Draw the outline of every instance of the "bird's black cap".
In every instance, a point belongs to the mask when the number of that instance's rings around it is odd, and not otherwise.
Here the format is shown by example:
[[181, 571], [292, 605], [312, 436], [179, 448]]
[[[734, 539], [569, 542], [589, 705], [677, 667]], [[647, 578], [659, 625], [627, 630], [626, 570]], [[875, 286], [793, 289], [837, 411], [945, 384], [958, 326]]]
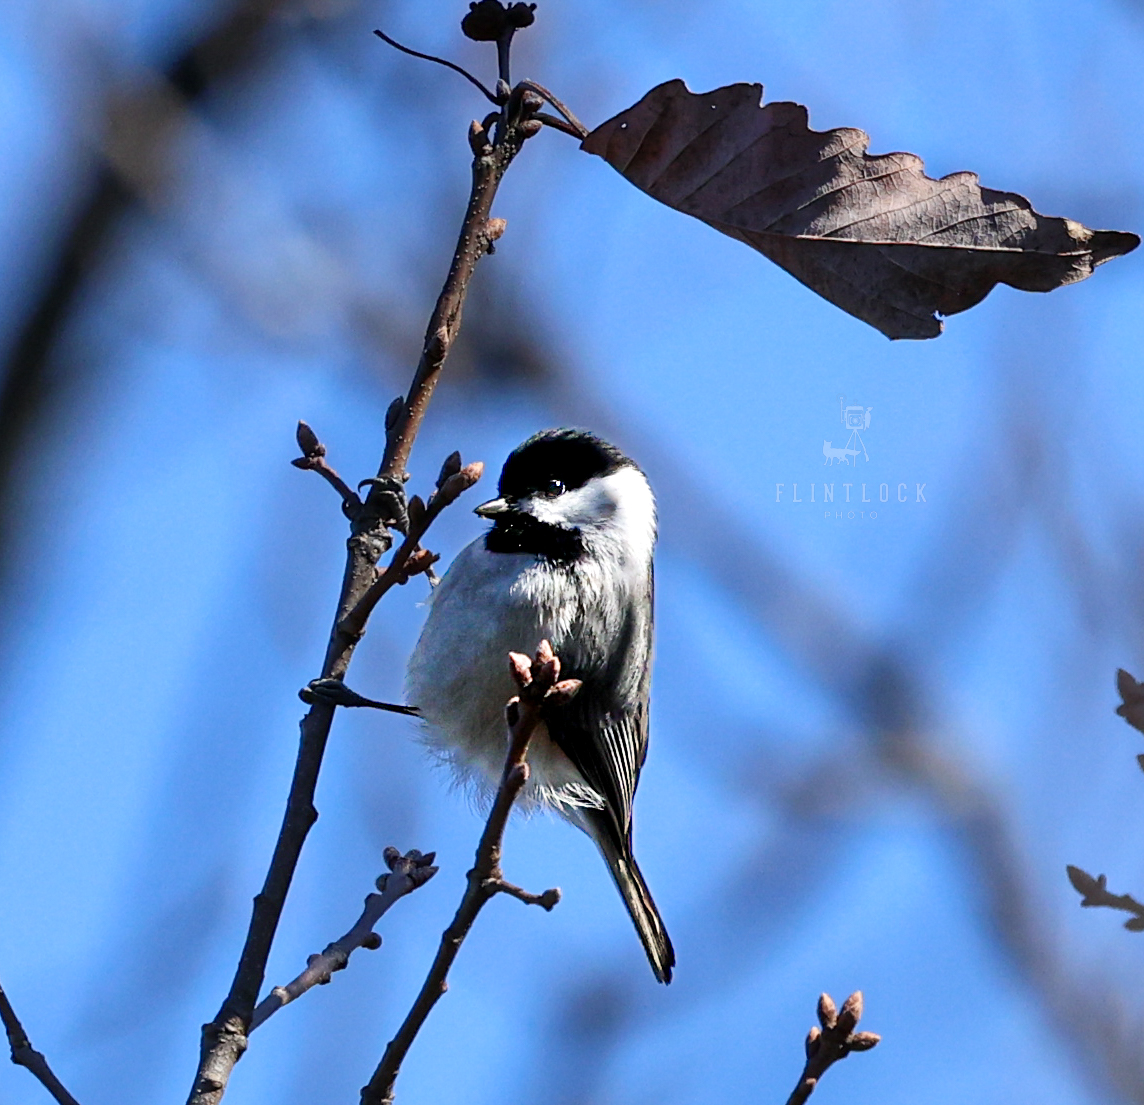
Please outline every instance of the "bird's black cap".
[[551, 481], [557, 481], [569, 490], [580, 487], [595, 477], [607, 475], [624, 467], [634, 466], [634, 462], [614, 446], [587, 431], [576, 429], [554, 429], [540, 432], [523, 443], [509, 455], [503, 467], [498, 484], [499, 495], [507, 499], [523, 498], [545, 488]]

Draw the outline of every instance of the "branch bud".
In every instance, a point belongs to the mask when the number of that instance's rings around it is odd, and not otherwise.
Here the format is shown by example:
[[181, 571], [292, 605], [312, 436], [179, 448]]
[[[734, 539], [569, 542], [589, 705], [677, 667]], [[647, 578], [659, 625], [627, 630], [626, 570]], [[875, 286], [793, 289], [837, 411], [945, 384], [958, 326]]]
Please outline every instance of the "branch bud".
[[488, 131], [478, 121], [473, 120], [470, 125], [468, 136], [469, 144], [474, 156], [480, 157], [489, 152], [490, 146]]
[[818, 1026], [812, 1026], [807, 1035], [805, 1041], [805, 1051], [807, 1058], [811, 1057], [818, 1051], [821, 1041], [821, 1031]]
[[481, 477], [484, 467], [483, 462], [478, 461], [467, 465], [458, 472], [448, 478], [440, 488], [439, 495], [444, 506], [451, 503], [461, 494], [473, 486]]
[[847, 1043], [848, 1048], [853, 1051], [866, 1051], [871, 1049], [879, 1043], [881, 1038], [878, 1034], [864, 1031], [853, 1034], [848, 1040]]
[[568, 702], [578, 693], [582, 686], [582, 681], [577, 679], [567, 679], [556, 683], [546, 695], [546, 699], [555, 705], [562, 705]]
[[382, 940], [381, 936], [371, 931], [362, 941], [361, 947], [367, 950], [378, 950], [382, 945]]
[[409, 500], [407, 504], [407, 512], [409, 517], [411, 529], [419, 528], [425, 519], [426, 511], [426, 507], [424, 502], [419, 495], [413, 495]]
[[861, 991], [856, 991], [847, 998], [838, 1014], [837, 1026], [840, 1030], [848, 1035], [853, 1032], [862, 1015], [863, 1007], [863, 996]]
[[326, 450], [308, 424], [299, 420], [296, 431], [296, 441], [305, 459], [325, 456]]
[[405, 403], [404, 396], [397, 396], [391, 403], [387, 409], [385, 417], [385, 428], [387, 433], [391, 432], [396, 426]]
[[527, 688], [533, 682], [532, 671], [532, 662], [526, 655], [514, 652], [509, 652], [509, 665], [510, 673], [516, 685], [522, 689]]
[[539, 94], [530, 89], [526, 89], [521, 96], [520, 102], [523, 112], [527, 114], [531, 114], [541, 109], [545, 101]]
[[830, 995], [824, 992], [820, 996], [817, 1007], [817, 1015], [819, 1022], [823, 1029], [833, 1028], [837, 1019], [837, 1007]]
[[462, 463], [460, 451], [454, 451], [445, 460], [442, 465], [436, 484], [437, 489], [441, 489], [447, 480], [461, 470]]
[[523, 120], [518, 126], [518, 131], [523, 138], [527, 139], [533, 137], [538, 134], [543, 127], [542, 121], [535, 118]]

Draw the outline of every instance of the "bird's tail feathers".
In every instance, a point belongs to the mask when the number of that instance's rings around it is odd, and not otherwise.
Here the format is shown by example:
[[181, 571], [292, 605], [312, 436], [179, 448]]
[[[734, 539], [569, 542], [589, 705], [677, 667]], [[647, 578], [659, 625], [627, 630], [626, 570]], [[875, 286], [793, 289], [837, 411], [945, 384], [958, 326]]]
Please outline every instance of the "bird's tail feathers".
[[675, 962], [675, 953], [661, 917], [631, 850], [630, 844], [620, 849], [607, 833], [599, 833], [594, 836], [632, 920], [657, 980], [662, 983], [670, 983]]

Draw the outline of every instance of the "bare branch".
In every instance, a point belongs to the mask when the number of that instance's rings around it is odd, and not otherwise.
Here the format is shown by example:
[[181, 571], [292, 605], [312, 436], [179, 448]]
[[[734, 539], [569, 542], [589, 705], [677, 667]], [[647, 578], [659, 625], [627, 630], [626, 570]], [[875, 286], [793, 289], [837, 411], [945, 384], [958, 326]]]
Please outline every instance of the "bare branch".
[[463, 303], [476, 265], [504, 232], [505, 221], [490, 218], [491, 206], [502, 177], [525, 141], [542, 127], [523, 102], [527, 90], [519, 85], [512, 93], [496, 120], [495, 139], [491, 139], [486, 125], [474, 122], [469, 139], [474, 153], [470, 199], [451, 267], [427, 327], [422, 352], [408, 395], [402, 407], [395, 412], [378, 478], [391, 481], [403, 479], [411, 447], [440, 373], [460, 327]]
[[440, 512], [479, 480], [483, 472], [483, 462], [474, 462], [439, 481], [437, 490], [431, 495], [427, 504], [422, 504], [418, 496], [410, 501], [408, 534], [386, 568], [382, 571], [339, 625], [340, 631], [348, 635], [360, 634], [370, 614], [383, 595], [395, 585], [404, 585], [413, 574], [428, 571], [438, 558], [419, 547], [419, 542]]
[[446, 992], [448, 972], [483, 906], [498, 893], [505, 893], [521, 901], [550, 910], [560, 899], [560, 891], [552, 888], [537, 896], [506, 882], [501, 869], [503, 837], [512, 806], [528, 780], [529, 768], [526, 759], [529, 743], [541, 719], [543, 702], [566, 700], [579, 691], [579, 680], [560, 680], [560, 664], [548, 641], [542, 641], [533, 660], [521, 654], [510, 653], [510, 670], [521, 693], [506, 705], [510, 745], [499, 787], [477, 849], [474, 866], [468, 873], [466, 890], [453, 920], [445, 931], [429, 973], [413, 1005], [361, 1095], [361, 1105], [390, 1105], [393, 1099], [394, 1084], [406, 1054], [437, 1001]]
[[[460, 327], [462, 309], [475, 266], [504, 231], [504, 220], [490, 218], [491, 206], [503, 175], [525, 141], [541, 127], [524, 106], [525, 90], [514, 90], [497, 117], [495, 140], [489, 141], [487, 129], [476, 123], [469, 137], [474, 152], [471, 193], [451, 265], [428, 325], [422, 353], [407, 396], [391, 405], [386, 426], [386, 446], [381, 465], [359, 510], [353, 510], [345, 571], [333, 628], [320, 676], [321, 680], [343, 680], [370, 611], [385, 591], [408, 578], [411, 571], [431, 569], [432, 560], [408, 563], [418, 550], [405, 503], [405, 466], [444, 362]], [[250, 924], [230, 990], [214, 1019], [202, 1028], [199, 1066], [187, 1105], [218, 1105], [232, 1071], [247, 1046], [247, 1035], [264, 978], [267, 960], [305, 839], [317, 818], [314, 795], [336, 705], [319, 694], [301, 723], [301, 739], [283, 821], [262, 890], [255, 898]], [[440, 486], [434, 498], [443, 507], [480, 476], [472, 466], [453, 475]], [[391, 527], [408, 535], [390, 564], [379, 576], [375, 565], [392, 544]], [[419, 525], [431, 520], [429, 505]]]
[[868, 1032], [854, 1032], [862, 1014], [863, 1000], [861, 991], [857, 991], [848, 997], [839, 1011], [830, 995], [824, 993], [820, 996], [817, 1009], [819, 1025], [810, 1029], [805, 1044], [807, 1059], [798, 1083], [787, 1101], [787, 1105], [804, 1105], [816, 1088], [823, 1074], [836, 1062], [847, 1057], [851, 1052], [871, 1050], [881, 1040], [879, 1035]]
[[396, 901], [423, 885], [438, 872], [438, 868], [432, 865], [435, 853], [424, 855], [416, 849], [403, 855], [396, 848], [386, 848], [385, 859], [391, 873], [379, 877], [376, 884], [379, 892], [367, 896], [362, 914], [347, 933], [327, 946], [321, 954], [311, 956], [304, 971], [284, 987], [275, 987], [255, 1010], [249, 1032], [257, 1028], [281, 1008], [299, 997], [314, 986], [330, 983], [333, 973], [346, 967], [353, 951], [362, 947], [373, 950], [381, 946], [381, 938], [373, 930], [380, 919]]
[[10, 1049], [10, 1056], [13, 1063], [26, 1069], [43, 1085], [59, 1105], [79, 1105], [55, 1075], [43, 1054], [34, 1049], [1, 984], [0, 986], [0, 1019], [3, 1023]]
[[497, 97], [478, 79], [462, 67], [450, 61], [436, 56], [423, 53], [404, 46], [378, 29], [374, 29], [374, 34], [388, 44], [405, 54], [442, 65], [458, 73], [479, 89], [488, 100], [495, 104], [499, 104]]

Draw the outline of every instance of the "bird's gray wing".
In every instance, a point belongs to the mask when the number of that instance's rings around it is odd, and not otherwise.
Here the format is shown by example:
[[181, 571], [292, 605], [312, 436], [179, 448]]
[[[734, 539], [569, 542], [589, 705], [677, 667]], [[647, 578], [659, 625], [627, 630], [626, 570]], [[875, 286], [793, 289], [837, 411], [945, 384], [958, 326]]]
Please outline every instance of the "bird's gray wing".
[[648, 702], [652, 640], [651, 572], [646, 593], [627, 604], [619, 633], [611, 643], [607, 657], [592, 663], [592, 658], [578, 657], [573, 649], [563, 676], [582, 679], [582, 690], [568, 703], [545, 711], [544, 718], [549, 734], [594, 790], [606, 800], [605, 826], [619, 847], [630, 841], [631, 810], [639, 775], [646, 756], [648, 740]]

